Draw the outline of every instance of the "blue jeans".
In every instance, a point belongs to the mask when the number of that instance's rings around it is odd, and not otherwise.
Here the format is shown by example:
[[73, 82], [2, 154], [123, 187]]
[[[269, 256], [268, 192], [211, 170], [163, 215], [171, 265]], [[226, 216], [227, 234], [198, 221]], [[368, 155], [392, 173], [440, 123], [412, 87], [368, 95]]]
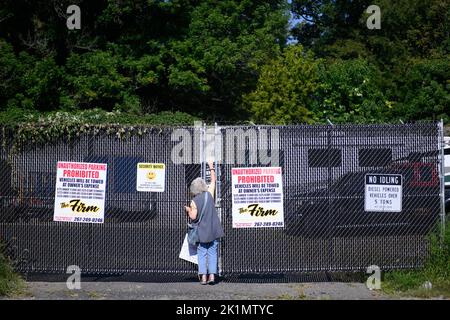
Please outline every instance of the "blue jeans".
[[199, 243], [197, 248], [198, 260], [198, 264], [199, 274], [217, 274], [218, 256], [218, 239], [208, 243]]

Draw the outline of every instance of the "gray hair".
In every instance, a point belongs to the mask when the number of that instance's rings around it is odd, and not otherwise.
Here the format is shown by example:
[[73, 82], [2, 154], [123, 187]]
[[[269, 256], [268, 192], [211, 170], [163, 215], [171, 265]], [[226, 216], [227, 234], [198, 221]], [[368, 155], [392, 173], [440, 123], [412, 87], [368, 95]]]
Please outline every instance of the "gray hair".
[[195, 196], [205, 191], [208, 191], [208, 187], [205, 181], [205, 180], [200, 177], [199, 177], [195, 179], [191, 182], [190, 189], [191, 194]]

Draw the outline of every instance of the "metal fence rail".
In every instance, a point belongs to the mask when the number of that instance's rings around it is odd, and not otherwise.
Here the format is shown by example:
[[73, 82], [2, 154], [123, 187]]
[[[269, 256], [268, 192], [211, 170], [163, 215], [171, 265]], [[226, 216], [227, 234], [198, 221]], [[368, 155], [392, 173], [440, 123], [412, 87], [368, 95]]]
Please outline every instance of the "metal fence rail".
[[[313, 271], [364, 270], [371, 265], [377, 265], [382, 269], [420, 267], [428, 253], [427, 236], [438, 224], [441, 211], [440, 152], [443, 127], [438, 122], [401, 125], [277, 126], [231, 126], [214, 128], [222, 140], [215, 151], [222, 159], [219, 172], [217, 203], [226, 234], [220, 246], [220, 268], [224, 275], [267, 274]], [[134, 272], [160, 274], [195, 274], [195, 265], [178, 258], [187, 220], [183, 206], [189, 203], [188, 186], [196, 176], [205, 176], [205, 167], [200, 166], [200, 160], [206, 158], [205, 127], [182, 128], [194, 138], [185, 142], [190, 152], [182, 156], [187, 159], [184, 164], [174, 164], [172, 151], [179, 141], [172, 138], [173, 128], [150, 129], [144, 134], [121, 139], [104, 133], [95, 135], [84, 134], [69, 143], [63, 140], [43, 145], [28, 145], [20, 152], [11, 152], [11, 133], [0, 136], [3, 147], [0, 151], [0, 240], [6, 243], [7, 253], [15, 260], [17, 271], [26, 272], [62, 273], [70, 265], [78, 265], [84, 272], [97, 273]], [[282, 166], [285, 228], [232, 229], [231, 167]], [[57, 161], [96, 162], [108, 164], [105, 219], [103, 224], [53, 222], [53, 213]], [[364, 209], [365, 176], [369, 174], [400, 174], [403, 178], [403, 207], [401, 212], [369, 212]], [[166, 191], [161, 193], [136, 192], [136, 165], [140, 162], [166, 163]], [[267, 165], [267, 156], [273, 162]]]

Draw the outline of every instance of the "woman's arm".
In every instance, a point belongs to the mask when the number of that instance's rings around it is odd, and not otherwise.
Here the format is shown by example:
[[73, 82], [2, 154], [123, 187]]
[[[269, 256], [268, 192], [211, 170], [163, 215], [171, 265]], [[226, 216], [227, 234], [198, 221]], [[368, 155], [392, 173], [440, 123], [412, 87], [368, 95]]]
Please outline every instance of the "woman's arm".
[[214, 165], [212, 161], [208, 162], [208, 164], [210, 169], [210, 173], [211, 179], [210, 186], [209, 184], [208, 190], [211, 194], [214, 199], [215, 197], [215, 187], [217, 178], [216, 177]]

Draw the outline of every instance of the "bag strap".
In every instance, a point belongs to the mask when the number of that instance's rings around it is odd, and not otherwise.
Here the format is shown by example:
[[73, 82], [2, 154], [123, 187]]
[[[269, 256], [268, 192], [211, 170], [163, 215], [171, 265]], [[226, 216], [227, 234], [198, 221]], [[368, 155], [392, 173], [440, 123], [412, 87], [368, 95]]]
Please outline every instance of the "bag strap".
[[205, 191], [204, 194], [205, 194], [204, 199], [205, 197], [204, 202], [199, 218], [199, 219], [197, 223], [201, 223], [200, 222], [203, 216], [203, 214], [206, 208], [207, 198], [208, 200], [207, 196], [207, 192], [209, 191]]

